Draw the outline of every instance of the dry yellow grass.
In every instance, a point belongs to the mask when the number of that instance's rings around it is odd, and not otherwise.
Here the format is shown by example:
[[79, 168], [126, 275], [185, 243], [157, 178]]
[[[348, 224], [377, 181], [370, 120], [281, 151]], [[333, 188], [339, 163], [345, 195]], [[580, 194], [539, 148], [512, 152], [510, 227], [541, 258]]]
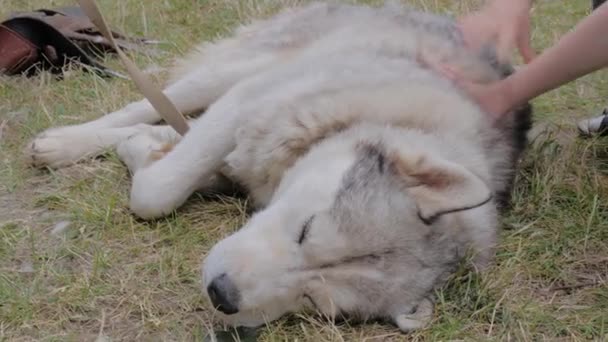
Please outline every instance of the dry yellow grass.
[[[103, 78], [72, 70], [62, 82], [45, 75], [32, 79], [0, 78], [0, 341], [118, 341], [203, 340], [214, 327], [200, 288], [199, 269], [201, 258], [217, 240], [237, 229], [246, 218], [243, 200], [227, 198], [209, 199], [194, 198], [174, 216], [152, 222], [137, 221], [127, 210], [129, 176], [124, 166], [112, 155], [57, 171], [29, 169], [19, 155], [28, 140], [47, 127], [83, 122], [120, 107], [140, 97], [130, 81]], [[608, 140], [578, 140], [573, 124], [576, 119], [596, 113], [607, 103], [608, 85], [605, 71], [582, 79], [535, 100], [537, 125], [557, 127], [558, 133], [541, 135], [524, 159], [517, 183], [512, 210], [503, 218], [504, 226], [496, 266], [484, 276], [459, 273], [440, 294], [434, 324], [429, 328], [407, 337], [393, 327], [378, 323], [360, 325], [332, 324], [318, 317], [291, 316], [260, 329], [260, 340], [339, 341], [467, 340], [602, 340], [608, 336]], [[99, 0], [100, 5], [113, 26], [123, 31], [166, 41], [159, 56], [134, 56], [142, 69], [168, 66], [171, 58], [187, 51], [194, 43], [224, 35], [241, 20], [273, 13], [282, 3], [277, 0], [211, 0], [119, 1]], [[538, 49], [546, 48], [590, 11], [588, 0], [538, 0], [534, 16], [534, 46]], [[412, 0], [414, 6], [457, 14], [476, 6], [477, 1]], [[0, 0], [0, 17], [5, 17], [8, 12], [74, 3], [70, 1], [30, 0]], [[120, 70], [119, 62], [111, 59], [107, 63]]]

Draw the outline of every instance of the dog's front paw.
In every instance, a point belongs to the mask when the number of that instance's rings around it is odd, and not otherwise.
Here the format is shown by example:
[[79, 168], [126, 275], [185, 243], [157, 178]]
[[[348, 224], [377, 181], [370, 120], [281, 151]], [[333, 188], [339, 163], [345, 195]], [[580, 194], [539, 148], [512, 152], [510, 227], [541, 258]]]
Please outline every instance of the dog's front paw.
[[143, 219], [153, 219], [162, 217], [168, 215], [184, 203], [189, 195], [189, 192], [183, 189], [182, 179], [174, 174], [169, 166], [162, 164], [160, 160], [146, 168], [139, 169], [133, 176], [130, 198], [130, 209], [134, 214]]
[[90, 130], [82, 129], [77, 126], [68, 126], [59, 128], [50, 129], [38, 135], [27, 145], [25, 153], [28, 163], [35, 167], [45, 167], [58, 168], [70, 165], [88, 157], [92, 157], [101, 152], [103, 144], [100, 140], [97, 132]]
[[139, 128], [135, 127], [121, 128], [101, 128], [90, 126], [78, 125], [50, 129], [40, 134], [36, 137], [27, 145], [25, 153], [28, 163], [35, 167], [44, 167], [59, 168], [73, 164], [88, 158], [96, 157], [104, 152], [109, 148], [113, 148], [120, 142], [126, 140], [130, 136], [138, 132]]
[[434, 306], [433, 302], [429, 299], [425, 297], [420, 303], [416, 309], [413, 313], [403, 314], [399, 314], [394, 317], [395, 324], [399, 327], [400, 330], [406, 333], [421, 329], [425, 327], [431, 322], [433, 315]]

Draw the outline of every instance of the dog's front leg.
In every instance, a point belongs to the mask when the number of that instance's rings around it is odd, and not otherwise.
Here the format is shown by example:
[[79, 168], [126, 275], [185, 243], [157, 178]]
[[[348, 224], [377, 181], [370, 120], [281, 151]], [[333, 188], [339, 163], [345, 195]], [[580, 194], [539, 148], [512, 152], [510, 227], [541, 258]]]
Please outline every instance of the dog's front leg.
[[193, 192], [205, 188], [221, 167], [225, 156], [235, 147], [235, 132], [240, 122], [242, 115], [234, 101], [225, 101], [221, 100], [210, 108], [206, 114], [192, 125], [190, 130], [176, 146], [163, 158], [144, 168], [137, 170], [134, 175], [130, 201], [131, 210], [137, 215], [145, 219], [149, 219], [167, 215], [184, 203]]
[[[134, 126], [144, 124], [152, 124], [161, 120], [159, 115], [146, 99], [128, 104], [123, 108], [92, 121], [82, 124], [49, 129], [35, 137], [26, 149], [26, 155], [30, 160], [30, 164], [38, 167], [47, 166], [55, 168], [69, 165], [88, 157], [92, 157], [100, 154], [109, 148], [113, 148], [123, 139], [100, 139], [113, 129]], [[187, 78], [167, 87], [164, 92], [175, 104], [180, 111], [187, 113], [205, 109], [212, 99], [201, 95], [208, 89]]]
[[[82, 124], [49, 129], [37, 136], [27, 147], [25, 152], [32, 165], [39, 166], [48, 166], [56, 168], [72, 164], [85, 158], [95, 156], [107, 149], [115, 147], [117, 143], [123, 140], [102, 140], [98, 138], [101, 132], [109, 128], [127, 127], [139, 124], [152, 124], [161, 120], [159, 115], [148, 101], [144, 99], [130, 104], [116, 111], [89, 122]], [[209, 65], [205, 64], [197, 66], [191, 73], [169, 85], [163, 92], [183, 114], [199, 114], [231, 88], [235, 83], [269, 66], [278, 58], [272, 54], [268, 56], [253, 56], [245, 61], [235, 58]]]

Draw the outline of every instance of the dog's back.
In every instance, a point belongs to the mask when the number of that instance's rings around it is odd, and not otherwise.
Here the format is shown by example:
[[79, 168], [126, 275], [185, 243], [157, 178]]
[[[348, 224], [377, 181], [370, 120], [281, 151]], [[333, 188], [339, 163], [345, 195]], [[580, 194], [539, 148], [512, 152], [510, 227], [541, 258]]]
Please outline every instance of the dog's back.
[[[231, 174], [250, 189], [258, 189], [263, 202], [267, 202], [286, 169], [315, 143], [356, 123], [367, 122], [434, 131], [439, 138], [466, 142], [481, 147], [490, 169], [488, 173], [501, 204], [506, 203], [513, 177], [514, 164], [525, 145], [525, 134], [529, 127], [530, 108], [523, 108], [515, 116], [506, 118], [495, 127], [454, 86], [424, 65], [421, 60], [450, 63], [474, 79], [482, 81], [494, 80], [504, 76], [509, 67], [498, 65], [490, 49], [479, 55], [474, 55], [465, 47], [460, 33], [453, 22], [444, 17], [416, 11], [406, 7], [389, 5], [377, 8], [322, 3], [288, 10], [269, 20], [257, 22], [240, 28], [234, 37], [205, 47], [181, 62], [181, 68], [191, 68], [199, 63], [204, 65], [228, 52], [250, 51], [255, 55], [283, 55], [282, 61], [270, 69], [271, 78], [264, 72], [264, 83], [255, 84], [255, 76], [232, 89], [246, 106], [268, 103], [268, 109], [257, 114], [244, 124], [236, 135], [237, 147], [227, 158]], [[329, 101], [336, 105], [331, 113], [315, 112], [315, 102], [321, 106]]]
[[398, 4], [388, 3], [381, 7], [358, 6], [340, 3], [310, 3], [302, 7], [289, 8], [267, 20], [257, 20], [237, 28], [233, 36], [210, 43], [205, 42], [175, 64], [172, 74], [174, 81], [202, 65], [210, 65], [233, 57], [234, 54], [246, 54], [250, 56], [261, 54], [283, 54], [286, 60], [305, 51], [315, 55], [315, 51], [321, 51], [325, 54], [335, 53], [342, 54], [347, 50], [364, 49], [392, 49], [391, 45], [398, 43], [401, 47], [400, 54], [416, 54], [437, 60], [448, 60], [453, 64], [464, 69], [471, 77], [485, 80], [497, 78], [494, 70], [488, 68], [488, 63], [496, 67], [496, 61], [490, 50], [483, 56], [473, 56], [464, 48], [462, 36], [454, 22], [445, 17], [417, 11], [409, 7]]

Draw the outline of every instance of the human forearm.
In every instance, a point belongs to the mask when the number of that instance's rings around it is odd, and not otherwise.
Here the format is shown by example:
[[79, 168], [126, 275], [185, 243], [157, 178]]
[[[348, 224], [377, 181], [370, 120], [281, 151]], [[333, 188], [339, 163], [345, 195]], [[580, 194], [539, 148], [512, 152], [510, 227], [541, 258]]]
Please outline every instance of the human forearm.
[[608, 3], [601, 6], [593, 13], [581, 22], [574, 30], [563, 37], [557, 44], [540, 55], [529, 64], [524, 66], [517, 72], [505, 80], [504, 86], [510, 95], [510, 107], [516, 106], [544, 93], [608, 65]]

